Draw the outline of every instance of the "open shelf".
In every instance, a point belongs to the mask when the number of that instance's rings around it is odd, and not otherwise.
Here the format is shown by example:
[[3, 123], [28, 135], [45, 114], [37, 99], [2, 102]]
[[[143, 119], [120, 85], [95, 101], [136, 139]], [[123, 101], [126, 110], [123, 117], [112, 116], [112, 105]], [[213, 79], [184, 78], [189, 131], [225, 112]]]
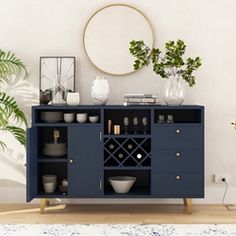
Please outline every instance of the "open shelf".
[[[88, 124], [93, 125], [99, 124], [101, 121], [101, 113], [99, 109], [80, 109], [71, 107], [67, 107], [66, 111], [63, 107], [63, 109], [53, 107], [50, 109], [45, 109], [36, 110], [35, 113], [35, 120], [34, 118], [35, 125], [39, 126], [42, 125], [48, 125], [48, 126], [57, 124], [57, 125], [61, 126], [66, 125], [64, 126], [71, 125], [75, 125], [77, 124], [84, 125]], [[76, 114], [78, 114], [79, 113], [87, 113], [88, 117], [91, 116], [98, 116], [99, 118], [98, 122], [94, 123], [91, 123], [88, 118], [86, 122], [84, 123], [78, 123], [76, 119]], [[48, 122], [43, 119], [42, 120], [42, 115], [46, 113], [50, 113], [51, 112], [57, 112], [61, 113], [60, 118], [58, 122]], [[64, 114], [66, 114], [67, 113], [73, 113], [74, 115], [74, 121], [70, 123], [66, 123], [64, 120]]]
[[[67, 179], [68, 179], [67, 163], [59, 162], [51, 162], [53, 163], [45, 162], [40, 162], [38, 165], [38, 195], [65, 195], [59, 191], [59, 184], [61, 184], [62, 180]], [[57, 186], [54, 192], [49, 194], [50, 193], [45, 193], [43, 188], [42, 177], [44, 175], [56, 175], [57, 177]]]
[[[115, 169], [112, 169], [108, 170], [104, 170], [104, 195], [114, 197], [118, 197], [139, 196], [150, 195], [151, 193], [150, 188], [151, 190], [150, 183], [151, 183], [150, 178], [150, 170], [141, 170], [127, 169], [119, 170]], [[134, 184], [129, 192], [124, 194], [115, 193], [110, 184], [108, 180], [108, 178], [114, 176], [132, 176], [136, 177], [136, 180]]]
[[[110, 134], [114, 134], [113, 129], [114, 125], [119, 125], [120, 127], [120, 133], [121, 135], [125, 134], [130, 135], [137, 135], [150, 134], [150, 123], [151, 117], [150, 113], [151, 113], [149, 109], [111, 109], [107, 110], [104, 110], [104, 135], [109, 134], [108, 129], [108, 121], [111, 120], [112, 122], [111, 132]], [[128, 124], [127, 129], [124, 125], [124, 117], [128, 117]], [[133, 121], [134, 116], [138, 119], [138, 123], [137, 126], [134, 126]], [[142, 120], [144, 118], [146, 118], [147, 122], [146, 126], [143, 125]]]
[[158, 125], [160, 115], [164, 116], [165, 121], [164, 121], [166, 125], [167, 116], [170, 115], [173, 117], [173, 123], [188, 123], [186, 124], [193, 123], [201, 123], [202, 121], [202, 110], [200, 109], [182, 109], [184, 110], [176, 109], [155, 109], [154, 112], [154, 123], [157, 123]]

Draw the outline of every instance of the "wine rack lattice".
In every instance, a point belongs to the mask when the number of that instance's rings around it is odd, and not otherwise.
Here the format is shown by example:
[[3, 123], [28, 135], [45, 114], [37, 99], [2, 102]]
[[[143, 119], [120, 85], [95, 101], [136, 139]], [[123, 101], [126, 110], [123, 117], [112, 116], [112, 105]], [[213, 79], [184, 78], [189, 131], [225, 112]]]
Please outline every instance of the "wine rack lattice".
[[110, 137], [112, 138], [105, 138], [104, 141], [104, 166], [107, 167], [150, 167], [151, 165], [151, 139], [149, 138], [116, 138]]

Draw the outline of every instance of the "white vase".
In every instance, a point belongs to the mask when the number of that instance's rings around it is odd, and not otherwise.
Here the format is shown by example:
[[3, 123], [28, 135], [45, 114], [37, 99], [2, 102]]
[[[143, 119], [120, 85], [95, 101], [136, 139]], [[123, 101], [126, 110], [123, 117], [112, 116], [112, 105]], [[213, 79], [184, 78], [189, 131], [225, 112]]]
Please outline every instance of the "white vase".
[[80, 96], [78, 92], [69, 92], [67, 95], [67, 104], [71, 106], [74, 106], [79, 105], [80, 101]]
[[91, 94], [93, 102], [96, 105], [104, 105], [106, 104], [108, 100], [109, 94], [110, 88], [109, 90], [109, 85], [108, 81], [101, 76], [96, 76], [96, 77], [92, 84], [91, 90]]

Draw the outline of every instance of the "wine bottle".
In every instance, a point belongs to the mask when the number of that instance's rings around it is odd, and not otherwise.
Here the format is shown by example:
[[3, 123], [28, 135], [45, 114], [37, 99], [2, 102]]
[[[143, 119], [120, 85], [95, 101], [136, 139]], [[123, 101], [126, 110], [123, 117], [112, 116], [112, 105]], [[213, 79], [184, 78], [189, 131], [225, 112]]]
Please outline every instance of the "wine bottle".
[[142, 154], [139, 153], [136, 155], [137, 159], [141, 159], [142, 158]]
[[121, 160], [124, 156], [122, 153], [119, 153], [118, 156]]
[[133, 145], [132, 144], [128, 144], [127, 147], [130, 151], [133, 147]]
[[109, 144], [109, 149], [112, 150], [113, 150], [115, 146], [113, 145], [115, 144]]

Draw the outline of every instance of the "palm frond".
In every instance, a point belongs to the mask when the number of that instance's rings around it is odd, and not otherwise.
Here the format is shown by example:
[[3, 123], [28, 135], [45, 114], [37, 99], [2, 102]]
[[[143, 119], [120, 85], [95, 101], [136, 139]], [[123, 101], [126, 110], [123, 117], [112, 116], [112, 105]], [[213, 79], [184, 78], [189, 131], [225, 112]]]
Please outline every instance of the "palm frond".
[[4, 150], [4, 152], [7, 147], [6, 144], [2, 141], [0, 139], [0, 148]]
[[8, 95], [4, 92], [0, 92], [0, 114], [2, 114], [2, 118], [1, 116], [0, 119], [6, 117], [7, 119], [12, 118], [18, 123], [19, 123], [23, 122], [27, 128], [27, 125], [28, 127], [27, 120], [25, 114], [21, 111], [14, 98]]
[[14, 53], [10, 52], [4, 52], [4, 51], [0, 49], [0, 82], [8, 82], [10, 76], [15, 75], [18, 77], [21, 77], [26, 78], [27, 76], [27, 71], [26, 67], [20, 59], [16, 57]]
[[9, 132], [14, 135], [15, 138], [23, 145], [27, 144], [26, 143], [26, 134], [25, 130], [24, 130], [21, 128], [14, 126], [5, 126], [7, 127], [0, 128], [1, 131], [5, 131]]

